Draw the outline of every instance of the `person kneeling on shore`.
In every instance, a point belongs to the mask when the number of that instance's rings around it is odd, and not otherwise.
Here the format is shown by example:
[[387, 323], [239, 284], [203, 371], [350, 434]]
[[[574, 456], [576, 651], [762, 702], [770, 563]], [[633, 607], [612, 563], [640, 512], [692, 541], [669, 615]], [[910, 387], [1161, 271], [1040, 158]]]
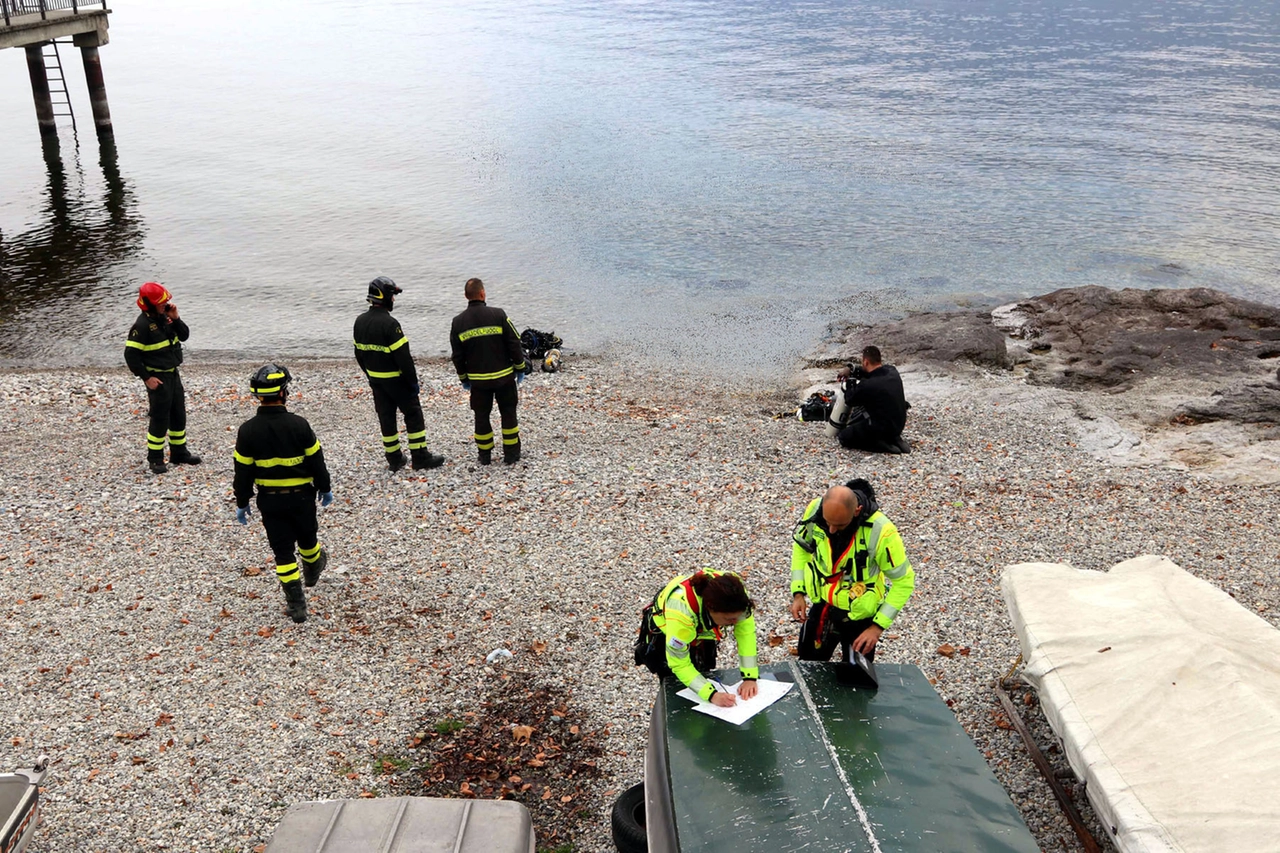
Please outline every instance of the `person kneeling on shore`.
[[276, 563], [276, 572], [285, 594], [290, 618], [297, 624], [307, 620], [307, 608], [294, 545], [302, 558], [302, 575], [308, 588], [314, 586], [327, 562], [327, 553], [318, 543], [317, 500], [325, 507], [335, 500], [321, 446], [307, 420], [285, 409], [290, 372], [286, 368], [268, 364], [259, 369], [250, 380], [250, 390], [261, 401], [256, 415], [240, 427], [235, 446], [233, 488], [237, 504], [236, 517], [241, 525], [248, 525], [249, 505], [256, 484], [258, 507]]
[[673, 674], [703, 700], [722, 707], [733, 707], [737, 698], [708, 676], [716, 665], [717, 643], [723, 636], [723, 629], [732, 627], [738, 653], [742, 680], [736, 695], [749, 700], [757, 693], [758, 666], [753, 605], [739, 575], [706, 569], [689, 576], [676, 577], [661, 590], [645, 610], [635, 649], [635, 663], [646, 667], [660, 678]]
[[[864, 479], [855, 479], [842, 486], [835, 486], [809, 504], [794, 531], [791, 573], [791, 617], [803, 622], [797, 651], [801, 660], [829, 660], [837, 643], [842, 647], [843, 661], [850, 662], [850, 648], [873, 661], [878, 640], [908, 601], [914, 589], [915, 575], [896, 527], [879, 509], [872, 486]], [[806, 596], [814, 602], [806, 617]]]
[[902, 382], [897, 369], [892, 365], [883, 364], [880, 350], [875, 346], [867, 346], [862, 351], [860, 365], [851, 366], [846, 374], [852, 381], [846, 384], [844, 392], [849, 409], [845, 426], [838, 432], [838, 440], [843, 447], [871, 452], [892, 453], [910, 452], [901, 438], [909, 405], [906, 401]]

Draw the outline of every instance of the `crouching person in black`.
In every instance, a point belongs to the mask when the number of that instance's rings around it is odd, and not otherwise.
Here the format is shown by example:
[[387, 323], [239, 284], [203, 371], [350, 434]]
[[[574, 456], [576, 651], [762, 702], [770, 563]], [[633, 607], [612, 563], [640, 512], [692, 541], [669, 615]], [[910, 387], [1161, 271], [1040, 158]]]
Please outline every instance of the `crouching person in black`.
[[880, 350], [875, 346], [867, 346], [862, 351], [860, 365], [850, 369], [849, 374], [855, 382], [849, 384], [844, 391], [849, 408], [848, 420], [838, 434], [838, 439], [843, 447], [873, 452], [901, 453], [909, 451], [909, 447], [901, 437], [909, 405], [906, 400], [901, 379], [896, 367], [882, 363]]
[[[318, 541], [316, 502], [326, 507], [334, 500], [320, 442], [305, 419], [286, 410], [287, 386], [292, 377], [286, 368], [270, 364], [259, 369], [250, 380], [251, 392], [261, 400], [257, 414], [239, 428], [234, 455], [234, 487], [237, 520], [243, 525], [248, 523], [248, 504], [256, 486], [258, 507], [276, 563], [276, 572], [285, 594], [290, 618], [297, 624], [308, 618], [303, 586], [314, 587], [327, 561], [327, 554]], [[302, 561], [301, 573], [295, 553], [295, 544]]]

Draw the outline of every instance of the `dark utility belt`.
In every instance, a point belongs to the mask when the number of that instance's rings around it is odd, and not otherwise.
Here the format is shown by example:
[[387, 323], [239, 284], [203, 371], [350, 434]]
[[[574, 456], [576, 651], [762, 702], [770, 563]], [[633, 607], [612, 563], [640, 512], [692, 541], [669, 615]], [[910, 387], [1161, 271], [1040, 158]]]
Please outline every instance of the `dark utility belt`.
[[285, 488], [265, 487], [259, 487], [259, 492], [263, 494], [285, 494], [314, 492], [316, 488], [312, 485], [292, 487]]

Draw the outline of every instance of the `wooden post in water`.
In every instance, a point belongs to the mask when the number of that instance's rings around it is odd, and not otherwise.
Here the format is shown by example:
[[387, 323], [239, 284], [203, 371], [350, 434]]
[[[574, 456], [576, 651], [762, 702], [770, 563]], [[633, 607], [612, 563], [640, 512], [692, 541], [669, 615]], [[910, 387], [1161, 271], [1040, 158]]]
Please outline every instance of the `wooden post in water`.
[[81, 52], [96, 130], [99, 137], [114, 135], [98, 48], [96, 44], [81, 44], [78, 36], [76, 40]]
[[43, 138], [57, 138], [57, 127], [41, 43], [25, 45], [25, 49], [32, 91], [39, 129]]

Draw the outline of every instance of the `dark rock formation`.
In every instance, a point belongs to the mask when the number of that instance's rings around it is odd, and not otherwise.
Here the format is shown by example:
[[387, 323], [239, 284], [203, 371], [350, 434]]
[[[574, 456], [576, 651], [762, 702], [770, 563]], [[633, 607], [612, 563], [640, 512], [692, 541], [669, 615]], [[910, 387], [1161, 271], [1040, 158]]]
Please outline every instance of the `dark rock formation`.
[[883, 350], [888, 361], [897, 364], [907, 364], [920, 361], [951, 363], [965, 361], [984, 367], [1007, 368], [1012, 366], [1004, 336], [992, 323], [990, 314], [985, 312], [931, 312], [916, 314], [872, 328], [862, 327], [851, 329], [836, 348], [833, 356], [834, 360], [856, 363], [864, 346], [874, 344]]
[[1028, 340], [1030, 347], [1030, 379], [1039, 383], [1071, 387], [1116, 386], [1150, 374], [1235, 375], [1257, 372], [1259, 359], [1280, 358], [1280, 309], [1232, 297], [1208, 288], [1172, 290], [1113, 290], [1094, 286], [1061, 290], [1016, 304], [1010, 334]]
[[1138, 290], [1091, 286], [1064, 289], [985, 312], [920, 313], [874, 327], [854, 326], [842, 331], [827, 361], [857, 361], [862, 347], [873, 343], [881, 348], [888, 362], [901, 366], [922, 362], [946, 363], [967, 362], [986, 368], [1025, 367], [1028, 382], [1075, 389], [1104, 388], [1120, 389], [1151, 376], [1166, 376], [1175, 386], [1180, 377], [1218, 377], [1239, 382], [1217, 393], [1210, 401], [1185, 403], [1178, 411], [1177, 420], [1188, 423], [1212, 420], [1280, 424], [1280, 383], [1260, 382], [1260, 373], [1280, 363], [1280, 308], [1235, 298], [1208, 288]]
[[[1015, 363], [1026, 365], [1030, 382], [1065, 387], [1116, 387], [1153, 374], [1214, 376], [1257, 375], [1260, 360], [1280, 360], [1280, 308], [1235, 298], [1211, 289], [1111, 290], [1097, 285], [1059, 290], [989, 312], [921, 313], [875, 327], [852, 327], [842, 333], [833, 353], [836, 359], [856, 361], [863, 345], [878, 344], [892, 363], [934, 362], [951, 363], [965, 361], [984, 367], [1011, 368]], [[1005, 336], [1019, 342], [1010, 349]]]

